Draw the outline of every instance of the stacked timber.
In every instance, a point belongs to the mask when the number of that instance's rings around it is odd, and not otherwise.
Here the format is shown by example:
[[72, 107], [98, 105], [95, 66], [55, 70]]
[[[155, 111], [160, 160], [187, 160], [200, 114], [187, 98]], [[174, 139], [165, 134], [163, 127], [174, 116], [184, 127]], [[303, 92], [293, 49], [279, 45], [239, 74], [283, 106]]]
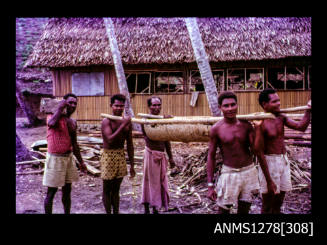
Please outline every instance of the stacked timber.
[[285, 127], [284, 129], [285, 141], [286, 144], [291, 145], [298, 146], [311, 147], [311, 123], [306, 130], [305, 132], [297, 131], [298, 130], [293, 130], [289, 128]]
[[[77, 141], [80, 149], [81, 155], [87, 168], [87, 171], [93, 175], [99, 176], [101, 172], [100, 167], [100, 158], [103, 141], [101, 137], [92, 137], [96, 134], [92, 133], [90, 134], [86, 134], [82, 136], [77, 136]], [[21, 162], [16, 162], [17, 171], [15, 172], [18, 174], [38, 174], [43, 173], [45, 160], [46, 160], [47, 144], [47, 140], [41, 140], [34, 142], [31, 146], [32, 152], [40, 156], [37, 158], [33, 156], [34, 160]], [[143, 161], [143, 153], [144, 149], [139, 149], [135, 146], [134, 157], [134, 164], [141, 164]], [[22, 171], [27, 168], [24, 166], [31, 166], [38, 169], [37, 171]], [[126, 150], [125, 154], [127, 163], [129, 164], [128, 154]], [[74, 155], [75, 161], [77, 160]]]

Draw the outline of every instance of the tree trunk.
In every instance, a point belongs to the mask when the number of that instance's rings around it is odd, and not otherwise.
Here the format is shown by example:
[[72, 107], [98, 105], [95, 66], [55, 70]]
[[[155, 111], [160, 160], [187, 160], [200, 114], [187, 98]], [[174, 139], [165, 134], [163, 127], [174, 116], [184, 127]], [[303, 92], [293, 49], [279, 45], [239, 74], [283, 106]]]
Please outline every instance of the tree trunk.
[[16, 162], [31, 160], [33, 159], [30, 152], [22, 142], [16, 132]]
[[[104, 18], [103, 17], [107, 35], [110, 43], [110, 47], [113, 58], [115, 69], [119, 87], [120, 93], [126, 96], [125, 109], [125, 115], [129, 116], [134, 117], [134, 113], [132, 108], [130, 104], [130, 97], [127, 84], [125, 75], [121, 59], [121, 57], [116, 38], [114, 26], [112, 21], [111, 18]], [[133, 129], [139, 131], [141, 131], [141, 126], [138, 124], [133, 124]]]
[[196, 18], [185, 18], [186, 25], [188, 30], [192, 45], [197, 64], [199, 69], [206, 94], [212, 116], [220, 116], [221, 113], [218, 107], [218, 94], [211, 70], [208, 59], [201, 36], [197, 23]]
[[44, 121], [39, 119], [35, 114], [32, 109], [31, 106], [26, 100], [24, 96], [21, 91], [21, 89], [20, 82], [16, 80], [16, 97], [20, 106], [22, 110], [25, 114], [28, 119], [30, 125], [28, 126], [36, 126], [40, 125], [44, 123]]

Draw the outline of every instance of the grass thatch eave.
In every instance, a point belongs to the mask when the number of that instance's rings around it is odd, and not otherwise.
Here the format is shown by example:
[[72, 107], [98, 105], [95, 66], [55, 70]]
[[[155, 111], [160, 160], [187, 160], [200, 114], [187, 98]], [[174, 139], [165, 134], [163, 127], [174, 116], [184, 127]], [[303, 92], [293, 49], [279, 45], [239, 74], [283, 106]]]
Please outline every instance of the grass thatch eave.
[[[199, 27], [210, 62], [245, 60], [281, 59], [286, 57], [311, 56], [311, 18], [269, 18], [198, 18]], [[54, 18], [49, 20], [44, 32], [35, 46], [34, 50], [25, 66], [62, 67], [72, 66], [76, 67], [96, 65], [113, 65], [109, 43], [102, 18]], [[113, 18], [118, 45], [121, 55], [123, 64], [161, 64], [190, 63], [195, 62], [193, 51], [185, 23], [183, 18]]]

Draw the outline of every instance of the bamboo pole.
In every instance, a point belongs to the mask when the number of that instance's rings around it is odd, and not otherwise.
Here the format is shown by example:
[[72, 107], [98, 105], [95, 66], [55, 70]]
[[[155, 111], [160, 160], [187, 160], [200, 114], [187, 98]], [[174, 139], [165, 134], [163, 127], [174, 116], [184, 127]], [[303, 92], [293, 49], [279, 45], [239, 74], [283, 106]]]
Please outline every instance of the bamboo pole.
[[[150, 119], [142, 118], [144, 119], [132, 118], [131, 120], [132, 122], [142, 124], [196, 124], [200, 123], [209, 124], [213, 124], [222, 119], [224, 118], [222, 117], [204, 117], [200, 118], [180, 117], [173, 117], [175, 118], [157, 119]], [[250, 120], [259, 120], [271, 118], [269, 119], [272, 119], [276, 117], [270, 113], [262, 113], [264, 114], [256, 115], [237, 115], [238, 120], [239, 119]], [[107, 114], [101, 113], [101, 116], [104, 117], [114, 120], [122, 120], [122, 117], [119, 117]]]
[[285, 113], [290, 112], [300, 111], [310, 109], [310, 107], [306, 106], [300, 106], [298, 107], [294, 107], [290, 108], [280, 109], [280, 111]]
[[159, 119], [164, 119], [164, 116], [160, 115], [154, 115], [150, 114], [138, 113], [137, 115], [143, 118]]
[[[298, 106], [300, 107], [295, 107], [280, 109], [281, 112], [284, 113], [300, 111], [309, 109], [309, 107], [307, 106]], [[165, 118], [161, 115], [154, 115], [150, 114], [138, 113], [137, 115], [143, 118], [159, 119], [163, 119]], [[258, 114], [258, 113], [251, 113], [254, 115]], [[299, 116], [302, 115], [303, 117], [303, 114], [298, 114]], [[259, 112], [260, 115], [261, 112]], [[296, 115], [295, 113], [294, 116]], [[251, 115], [250, 113], [249, 115]]]
[[[172, 118], [159, 119], [155, 119], [141, 118], [143, 119], [135, 118], [131, 118], [132, 123], [147, 124], [213, 124], [224, 118], [222, 117], [197, 117], [193, 118], [189, 117], [176, 117]], [[269, 113], [258, 113], [258, 114], [236, 115], [237, 119], [246, 120], [257, 120], [270, 119], [274, 119], [275, 117], [273, 114]], [[118, 116], [108, 115], [110, 114], [101, 113], [101, 116], [107, 118], [114, 120], [122, 120], [123, 118]], [[295, 114], [291, 115], [288, 115], [288, 117], [299, 117], [304, 115], [302, 114]]]

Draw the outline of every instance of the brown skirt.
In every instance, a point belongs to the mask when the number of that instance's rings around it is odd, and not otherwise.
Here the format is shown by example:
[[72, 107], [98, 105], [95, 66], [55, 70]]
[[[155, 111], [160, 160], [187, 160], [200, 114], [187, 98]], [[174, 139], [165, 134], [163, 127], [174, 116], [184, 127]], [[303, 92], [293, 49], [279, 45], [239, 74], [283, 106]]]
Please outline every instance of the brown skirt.
[[125, 156], [124, 149], [102, 149], [101, 152], [100, 165], [101, 163], [101, 178], [104, 179], [109, 180], [117, 178], [122, 178], [127, 175], [127, 169], [126, 160]]

